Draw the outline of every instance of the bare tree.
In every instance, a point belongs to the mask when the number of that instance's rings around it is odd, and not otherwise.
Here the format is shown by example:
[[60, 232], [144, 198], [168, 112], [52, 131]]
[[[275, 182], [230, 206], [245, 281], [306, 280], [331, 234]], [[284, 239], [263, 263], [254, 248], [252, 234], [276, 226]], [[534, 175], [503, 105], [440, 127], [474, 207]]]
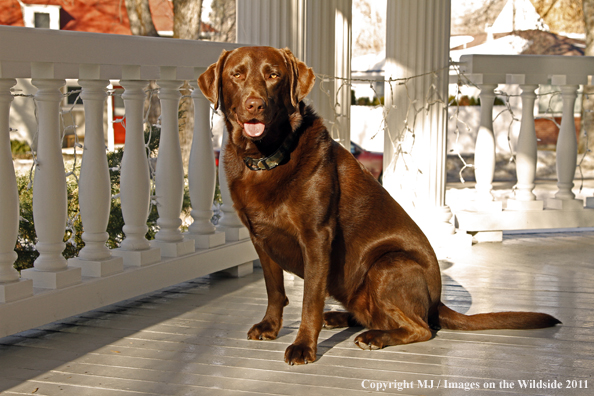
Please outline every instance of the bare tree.
[[213, 41], [230, 42], [236, 42], [236, 0], [213, 0], [211, 6], [211, 11], [209, 15], [210, 24], [211, 24], [214, 30], [211, 40]]
[[[201, 27], [202, 0], [173, 0], [174, 21], [173, 32], [173, 37], [182, 39], [195, 40], [199, 38]], [[194, 110], [190, 96], [191, 92], [188, 82], [185, 82], [181, 90], [183, 96], [180, 102], [179, 109], [179, 134], [184, 172], [187, 173], [193, 133], [194, 123]]]
[[485, 0], [481, 2], [471, 2], [471, 7], [467, 10], [468, 12], [452, 25], [452, 34], [475, 34], [484, 33], [487, 25], [492, 25], [508, 0]]
[[358, 0], [353, 2], [354, 7], [353, 12], [353, 56], [357, 56], [372, 53], [377, 53], [385, 49], [385, 21], [379, 9], [372, 7], [372, 0]]
[[531, 0], [536, 10], [553, 32], [578, 33], [582, 33], [584, 28], [584, 23], [581, 0]]
[[202, 0], [173, 0], [173, 10], [174, 16], [173, 37], [176, 38], [195, 40], [199, 38], [201, 23], [200, 17], [202, 10]]
[[128, 16], [131, 31], [133, 35], [148, 36], [159, 36], [159, 35], [154, 25], [149, 5], [149, 0], [125, 0], [125, 4]]
[[[195, 40], [199, 38], [201, 24], [202, 0], [172, 0], [174, 17], [173, 32], [174, 38]], [[179, 133], [184, 171], [187, 172], [194, 124], [194, 114], [190, 93], [190, 87], [186, 81], [181, 91], [183, 96], [180, 102], [179, 111]], [[125, 0], [131, 30], [134, 35], [159, 36], [153, 22], [148, 0]], [[150, 106], [149, 122], [156, 123], [156, 115], [160, 105], [157, 96], [154, 94]], [[149, 88], [156, 88], [155, 82], [151, 82]], [[145, 108], [149, 107], [147, 102]]]
[[[537, 11], [545, 21], [552, 31], [575, 33], [585, 33], [586, 39], [586, 45], [584, 51], [584, 56], [594, 56], [594, 0], [531, 0]], [[588, 84], [583, 87], [584, 94], [582, 104], [580, 143], [580, 151], [587, 149], [594, 150], [594, 88], [591, 77], [589, 77]]]
[[[589, 84], [584, 86], [584, 92], [582, 104], [581, 125], [581, 131], [580, 135], [584, 138], [588, 135], [587, 141], [587, 149], [594, 150], [594, 134], [592, 131], [594, 128], [594, 87], [591, 76], [588, 78]], [[586, 46], [584, 51], [584, 55], [589, 56], [594, 56], [594, 0], [582, 0], [582, 7], [584, 27], [586, 38]], [[581, 142], [582, 149], [586, 148], [585, 146], [585, 142]]]

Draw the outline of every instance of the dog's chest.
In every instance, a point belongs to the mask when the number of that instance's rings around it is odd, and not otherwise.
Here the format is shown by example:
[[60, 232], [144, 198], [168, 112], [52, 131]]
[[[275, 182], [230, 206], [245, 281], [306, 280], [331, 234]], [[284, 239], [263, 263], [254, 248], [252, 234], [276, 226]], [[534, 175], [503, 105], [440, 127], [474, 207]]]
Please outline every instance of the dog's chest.
[[299, 231], [298, 222], [293, 213], [288, 209], [287, 205], [282, 203], [272, 204], [261, 203], [252, 201], [251, 204], [242, 207], [239, 211], [241, 217], [244, 223], [248, 228], [255, 244], [258, 244], [266, 253], [269, 256], [285, 270], [294, 273], [299, 276], [303, 276], [303, 267], [302, 254], [299, 239], [300, 229]]
[[244, 208], [242, 212], [251, 233], [255, 238], [263, 242], [270, 243], [273, 241], [280, 243], [289, 243], [293, 241], [297, 242], [297, 236], [299, 232], [291, 215], [283, 207], [279, 207], [263, 205], [253, 205]]

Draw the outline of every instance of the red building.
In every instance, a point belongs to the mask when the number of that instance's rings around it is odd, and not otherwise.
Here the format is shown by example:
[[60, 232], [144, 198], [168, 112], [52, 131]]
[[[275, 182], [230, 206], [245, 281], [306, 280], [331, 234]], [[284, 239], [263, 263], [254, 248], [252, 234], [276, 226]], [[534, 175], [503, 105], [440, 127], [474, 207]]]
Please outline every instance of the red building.
[[[21, 0], [22, 8], [18, 0], [0, 0], [0, 25], [57, 28], [61, 30], [67, 30], [131, 35], [128, 17], [124, 1], [120, 0]], [[173, 14], [172, 3], [167, 0], [149, 0], [154, 23], [157, 30], [163, 35], [171, 35], [173, 28]]]

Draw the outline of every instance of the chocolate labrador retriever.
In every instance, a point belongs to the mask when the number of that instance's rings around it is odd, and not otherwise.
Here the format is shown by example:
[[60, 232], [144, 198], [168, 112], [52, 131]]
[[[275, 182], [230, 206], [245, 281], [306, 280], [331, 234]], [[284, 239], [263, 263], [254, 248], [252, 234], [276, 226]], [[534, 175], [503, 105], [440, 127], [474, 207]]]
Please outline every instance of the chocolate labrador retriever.
[[[523, 329], [549, 327], [561, 322], [549, 315], [540, 313], [503, 312], [468, 316], [453, 311], [441, 302], [441, 277], [436, 255], [422, 231], [370, 173], [344, 148], [332, 139], [322, 120], [303, 100], [313, 87], [315, 78], [313, 71], [286, 49], [266, 47], [244, 47], [222, 53], [218, 62], [210, 66], [198, 79], [199, 86], [205, 96], [224, 113], [229, 139], [225, 150], [224, 165], [235, 209], [248, 229], [262, 265], [268, 297], [268, 306], [263, 319], [249, 330], [248, 338], [254, 340], [275, 340], [282, 325], [283, 308], [288, 304], [283, 282], [283, 269], [304, 279], [302, 319], [295, 341], [285, 351], [285, 361], [290, 364], [304, 364], [316, 361], [317, 341], [321, 327], [365, 326], [368, 330], [355, 337], [355, 343], [363, 349], [377, 349], [389, 346], [428, 340], [432, 337], [432, 329]], [[323, 312], [326, 296], [332, 296], [344, 306], [347, 312]]]

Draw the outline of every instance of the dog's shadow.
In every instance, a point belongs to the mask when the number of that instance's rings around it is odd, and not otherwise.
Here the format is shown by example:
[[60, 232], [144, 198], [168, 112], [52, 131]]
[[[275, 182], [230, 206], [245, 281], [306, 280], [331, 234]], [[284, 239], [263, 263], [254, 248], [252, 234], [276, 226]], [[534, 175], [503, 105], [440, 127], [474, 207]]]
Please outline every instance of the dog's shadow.
[[469, 311], [473, 301], [472, 296], [465, 287], [448, 275], [444, 274], [444, 271], [456, 264], [448, 260], [440, 260], [439, 263], [441, 272], [442, 284], [442, 289], [441, 300], [444, 304], [460, 313], [465, 314]]
[[[322, 329], [320, 336], [321, 339], [324, 333], [332, 332], [331, 336], [318, 343], [317, 348], [317, 359], [321, 358], [326, 353], [341, 343], [351, 338], [354, 346], [354, 339], [357, 334], [366, 330], [364, 327], [358, 326], [341, 328], [331, 329]], [[282, 337], [289, 336], [293, 333], [297, 333], [300, 324], [299, 320], [295, 322], [288, 324], [282, 328], [279, 332], [277, 339]]]
[[354, 327], [350, 327], [338, 329], [328, 330], [325, 331], [334, 332], [331, 336], [318, 344], [317, 358], [320, 358], [339, 344], [351, 338], [351, 340], [354, 346], [354, 340], [355, 336], [365, 330], [365, 327], [356, 326]]
[[[469, 311], [472, 304], [472, 296], [462, 285], [449, 276], [441, 272], [442, 282], [442, 302], [459, 312], [464, 314]], [[333, 334], [326, 339], [318, 343], [317, 359], [321, 358], [329, 351], [338, 345], [349, 339], [353, 342], [352, 346], [355, 346], [354, 340], [356, 335], [368, 329], [358, 325], [353, 327], [349, 327], [337, 329], [323, 329], [322, 332], [332, 332]], [[298, 331], [300, 321], [295, 321], [294, 323], [288, 324], [280, 330], [278, 337], [287, 336]], [[442, 271], [447, 269], [455, 264], [446, 260], [440, 260], [440, 266]], [[431, 340], [436, 337], [438, 330], [433, 328]], [[326, 306], [326, 310], [337, 310], [334, 305]]]

